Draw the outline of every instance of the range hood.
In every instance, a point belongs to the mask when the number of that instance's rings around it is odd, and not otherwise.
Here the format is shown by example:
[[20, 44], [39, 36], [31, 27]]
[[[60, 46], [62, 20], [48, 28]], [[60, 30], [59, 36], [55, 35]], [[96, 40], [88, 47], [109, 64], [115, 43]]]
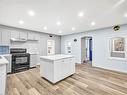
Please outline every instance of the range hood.
[[10, 40], [13, 42], [26, 42], [28, 40], [21, 38], [11, 38]]

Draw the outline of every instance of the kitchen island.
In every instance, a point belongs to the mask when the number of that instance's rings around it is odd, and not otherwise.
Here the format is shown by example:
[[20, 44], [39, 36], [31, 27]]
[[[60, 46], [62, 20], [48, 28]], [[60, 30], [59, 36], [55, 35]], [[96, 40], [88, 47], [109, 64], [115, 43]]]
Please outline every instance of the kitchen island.
[[1, 56], [0, 57], [0, 95], [5, 95], [5, 91], [6, 83], [6, 72], [7, 74], [6, 68], [8, 67], [6, 67], [8, 63], [9, 65], [9, 63], [5, 57]]
[[42, 77], [53, 83], [55, 83], [75, 73], [75, 57], [72, 55], [56, 54], [58, 55], [46, 56], [41, 56], [40, 59], [40, 73]]

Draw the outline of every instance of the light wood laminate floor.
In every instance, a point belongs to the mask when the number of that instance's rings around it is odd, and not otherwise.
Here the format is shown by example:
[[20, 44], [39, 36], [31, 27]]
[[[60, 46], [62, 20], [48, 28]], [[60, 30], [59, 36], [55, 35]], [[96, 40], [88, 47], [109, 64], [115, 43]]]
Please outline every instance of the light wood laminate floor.
[[[39, 66], [38, 68], [34, 68], [27, 71], [22, 72], [15, 74], [11, 74], [7, 76], [7, 80], [6, 95], [127, 95], [127, 74], [121, 73], [116, 72], [102, 69], [97, 68], [93, 68], [89, 65], [81, 64], [83, 65], [76, 65], [76, 74], [75, 74], [72, 76], [61, 81], [54, 85], [50, 83], [44, 79], [40, 77], [39, 72]], [[66, 68], [65, 69], [66, 71]]]

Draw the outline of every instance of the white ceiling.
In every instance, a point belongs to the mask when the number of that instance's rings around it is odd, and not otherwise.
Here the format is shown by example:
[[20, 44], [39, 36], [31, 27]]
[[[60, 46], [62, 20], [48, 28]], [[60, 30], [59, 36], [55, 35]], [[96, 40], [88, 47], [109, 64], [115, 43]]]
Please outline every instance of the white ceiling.
[[[12, 26], [22, 28], [39, 31], [42, 32], [55, 34], [60, 35], [64, 35], [68, 34], [81, 32], [96, 29], [103, 28], [119, 24], [127, 24], [127, 18], [123, 16], [127, 13], [127, 0], [0, 0], [0, 24]], [[29, 10], [31, 10], [35, 12], [35, 15], [33, 16], [29, 16], [28, 13]], [[84, 16], [83, 17], [79, 17], [78, 14], [80, 12], [84, 12]], [[24, 23], [22, 25], [18, 23], [21, 19]], [[91, 26], [91, 22], [95, 22], [96, 24], [93, 26]], [[59, 20], [61, 23], [59, 26], [56, 24]], [[72, 27], [76, 28], [74, 29], [76, 30], [72, 31]], [[47, 30], [44, 30], [44, 27], [47, 27]]]

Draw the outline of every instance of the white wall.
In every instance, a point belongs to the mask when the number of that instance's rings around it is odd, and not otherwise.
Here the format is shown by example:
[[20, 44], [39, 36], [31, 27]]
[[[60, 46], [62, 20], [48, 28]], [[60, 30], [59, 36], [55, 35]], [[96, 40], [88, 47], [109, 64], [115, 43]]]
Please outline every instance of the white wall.
[[[86, 32], [77, 34], [62, 36], [61, 39], [61, 52], [64, 53], [65, 53], [65, 49], [64, 44], [66, 44], [67, 41], [70, 41], [72, 44], [72, 54], [76, 56], [77, 62], [77, 63], [81, 63], [81, 38], [85, 36], [92, 36], [93, 38], [93, 61], [92, 65], [96, 67], [100, 67], [102, 68], [114, 70], [123, 72], [127, 72], [127, 60], [125, 61], [126, 60], [122, 60], [110, 59], [109, 56], [109, 38], [112, 37], [119, 36], [123, 36], [127, 38], [127, 29], [127, 25], [122, 25], [120, 31], [118, 32], [113, 32], [113, 31], [112, 27], [104, 29], [97, 30], [91, 31]], [[76, 38], [79, 40], [76, 42], [72, 41]], [[127, 39], [126, 40], [126, 46], [127, 44]], [[126, 49], [127, 51], [127, 46]]]

